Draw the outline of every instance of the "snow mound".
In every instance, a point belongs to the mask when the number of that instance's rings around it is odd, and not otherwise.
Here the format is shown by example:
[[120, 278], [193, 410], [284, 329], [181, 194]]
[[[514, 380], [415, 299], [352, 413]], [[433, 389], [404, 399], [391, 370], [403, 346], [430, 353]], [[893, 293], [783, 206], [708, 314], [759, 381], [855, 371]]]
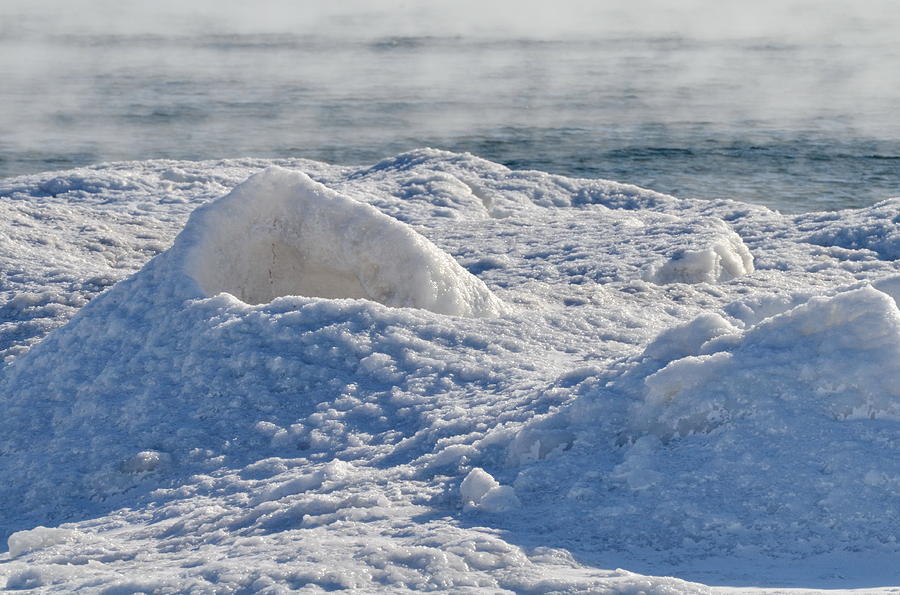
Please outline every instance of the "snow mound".
[[[867, 286], [828, 298], [815, 298], [785, 313], [766, 320], [740, 335], [724, 335], [708, 342], [700, 348], [703, 353], [675, 360], [645, 379], [647, 392], [644, 401], [635, 409], [633, 423], [639, 428], [664, 438], [706, 431], [727, 421], [748, 416], [765, 409], [801, 408], [836, 419], [900, 419], [900, 311], [891, 296]], [[752, 392], [745, 389], [750, 381], [756, 387]]]
[[380, 212], [373, 207], [341, 195], [316, 182], [303, 173], [272, 167], [248, 179], [225, 197], [201, 209], [191, 217], [175, 249], [185, 249], [185, 271], [209, 297], [225, 291], [250, 304], [267, 303], [281, 296], [369, 299], [389, 306], [422, 308], [441, 314], [475, 317], [498, 315], [503, 306], [484, 284], [448, 255], [407, 225]]
[[[541, 531], [565, 532], [573, 542], [613, 543], [626, 559], [648, 548], [672, 552], [674, 566], [713, 569], [724, 554], [740, 566], [764, 555], [774, 576], [792, 577], [798, 559], [812, 565], [817, 557], [846, 556], [842, 568], [863, 567], [869, 557], [896, 556], [900, 470], [896, 450], [900, 413], [900, 311], [891, 296], [868, 285], [824, 297], [816, 297], [743, 330], [718, 313], [703, 313], [687, 323], [662, 332], [613, 379], [599, 371], [583, 377], [574, 388], [580, 396], [555, 413], [535, 420], [518, 431], [507, 447], [510, 464], [517, 467], [517, 477], [509, 482], [522, 504], [520, 522]], [[544, 448], [537, 438], [569, 437], [557, 448]], [[593, 555], [590, 545], [575, 555]]]
[[650, 266], [645, 272], [644, 280], [658, 284], [681, 283], [712, 283], [730, 280], [754, 271], [753, 257], [743, 240], [722, 220], [715, 220], [713, 227], [717, 234], [710, 244], [700, 249], [683, 249], [678, 251], [667, 260]]

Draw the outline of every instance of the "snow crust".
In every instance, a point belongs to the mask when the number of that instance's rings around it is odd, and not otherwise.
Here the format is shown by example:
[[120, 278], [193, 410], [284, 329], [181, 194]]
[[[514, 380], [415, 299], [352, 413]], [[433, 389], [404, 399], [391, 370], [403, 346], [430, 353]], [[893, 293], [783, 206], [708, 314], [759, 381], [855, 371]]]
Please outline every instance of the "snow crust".
[[900, 584], [900, 457], [900, 265], [893, 250], [900, 199], [856, 211], [788, 216], [736, 202], [680, 200], [623, 184], [511, 170], [475, 157], [423, 149], [357, 169], [299, 160], [158, 161], [114, 164], [1, 181], [0, 346], [6, 363], [0, 370], [0, 531], [9, 548], [0, 557], [0, 586], [44, 592], [278, 592], [353, 589], [361, 591], [696, 593], [795, 588], [886, 592]]

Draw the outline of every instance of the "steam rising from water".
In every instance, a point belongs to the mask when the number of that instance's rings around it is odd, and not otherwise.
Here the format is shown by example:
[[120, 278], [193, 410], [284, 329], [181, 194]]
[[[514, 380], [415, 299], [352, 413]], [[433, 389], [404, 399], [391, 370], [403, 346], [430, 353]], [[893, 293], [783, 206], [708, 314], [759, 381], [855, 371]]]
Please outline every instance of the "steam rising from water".
[[0, 13], [0, 176], [120, 159], [295, 155], [357, 164], [423, 145], [471, 151], [516, 167], [533, 167], [573, 175], [610, 177], [681, 195], [740, 198], [796, 210], [861, 204], [897, 194], [900, 150], [895, 112], [900, 96], [899, 6], [893, 2], [735, 2], [642, 0], [612, 3], [572, 2], [379, 1], [307, 2], [167, 1], [129, 5], [104, 0], [76, 3], [42, 0], [5, 0]]
[[855, 2], [848, 0], [761, 0], [751, 3], [705, 0], [683, 0], [675, 4], [666, 0], [638, 0], [606, 2], [523, 0], [432, 0], [426, 3], [409, 0], [344, 0], [332, 3], [326, 0], [262, 0], [250, 4], [241, 0], [158, 0], [152, 3], [123, 3], [110, 0], [87, 0], [75, 3], [58, 0], [5, 0], [0, 10], [6, 32], [25, 29], [28, 34], [153, 34], [170, 35], [273, 33], [373, 39], [386, 36], [455, 36], [548, 39], [647, 36], [673, 36], [707, 40], [770, 38], [795, 41], [820, 41], [845, 44], [856, 41], [894, 42], [900, 7], [890, 0]]

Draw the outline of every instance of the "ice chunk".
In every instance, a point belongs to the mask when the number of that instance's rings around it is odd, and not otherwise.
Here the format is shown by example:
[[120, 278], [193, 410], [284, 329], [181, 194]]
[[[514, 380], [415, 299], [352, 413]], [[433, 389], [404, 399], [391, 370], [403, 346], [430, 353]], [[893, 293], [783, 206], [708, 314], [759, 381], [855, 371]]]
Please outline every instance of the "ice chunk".
[[667, 261], [650, 266], [644, 273], [644, 280], [659, 284], [678, 283], [712, 283], [729, 280], [754, 271], [753, 257], [743, 240], [720, 219], [714, 222], [714, 231], [718, 232], [718, 237], [710, 244], [702, 248], [679, 250]]
[[500, 485], [493, 477], [482, 469], [478, 468], [473, 468], [460, 485], [460, 495], [464, 503], [477, 503], [492, 489]]
[[225, 291], [250, 304], [266, 303], [277, 297], [291, 295], [330, 298], [366, 298], [389, 306], [422, 308], [443, 314], [462, 316], [494, 316], [504, 308], [487, 287], [452, 258], [407, 225], [380, 212], [371, 206], [341, 195], [316, 182], [303, 173], [272, 167], [248, 179], [225, 197], [194, 212], [179, 240], [187, 247], [185, 270], [209, 296]]
[[53, 528], [39, 526], [29, 530], [21, 531], [11, 534], [7, 540], [10, 558], [14, 558], [23, 554], [52, 546], [56, 544], [63, 543], [76, 539], [78, 535], [77, 531], [65, 529]]
[[490, 474], [479, 468], [473, 468], [460, 485], [460, 494], [465, 510], [472, 510], [476, 509], [491, 513], [501, 513], [519, 507], [520, 503], [513, 487], [509, 486], [501, 486]]

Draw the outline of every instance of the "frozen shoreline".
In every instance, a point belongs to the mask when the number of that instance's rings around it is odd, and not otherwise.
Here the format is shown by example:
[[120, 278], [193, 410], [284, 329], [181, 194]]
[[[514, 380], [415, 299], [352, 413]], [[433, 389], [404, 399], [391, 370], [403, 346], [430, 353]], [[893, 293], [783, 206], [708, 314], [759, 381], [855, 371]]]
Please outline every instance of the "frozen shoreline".
[[[740, 202], [683, 200], [621, 184], [510, 170], [472, 156], [421, 149], [361, 169], [303, 160], [156, 161], [119, 163], [0, 181], [3, 222], [0, 397], [4, 413], [0, 444], [2, 534], [11, 540], [0, 566], [8, 588], [262, 591], [333, 587], [454, 590], [704, 592], [703, 586], [652, 575], [669, 575], [713, 585], [869, 589], [900, 583], [896, 573], [900, 427], [900, 237], [897, 198], [864, 209], [788, 216]], [[216, 203], [247, 177], [273, 165], [306, 173], [312, 180], [272, 168]]]

